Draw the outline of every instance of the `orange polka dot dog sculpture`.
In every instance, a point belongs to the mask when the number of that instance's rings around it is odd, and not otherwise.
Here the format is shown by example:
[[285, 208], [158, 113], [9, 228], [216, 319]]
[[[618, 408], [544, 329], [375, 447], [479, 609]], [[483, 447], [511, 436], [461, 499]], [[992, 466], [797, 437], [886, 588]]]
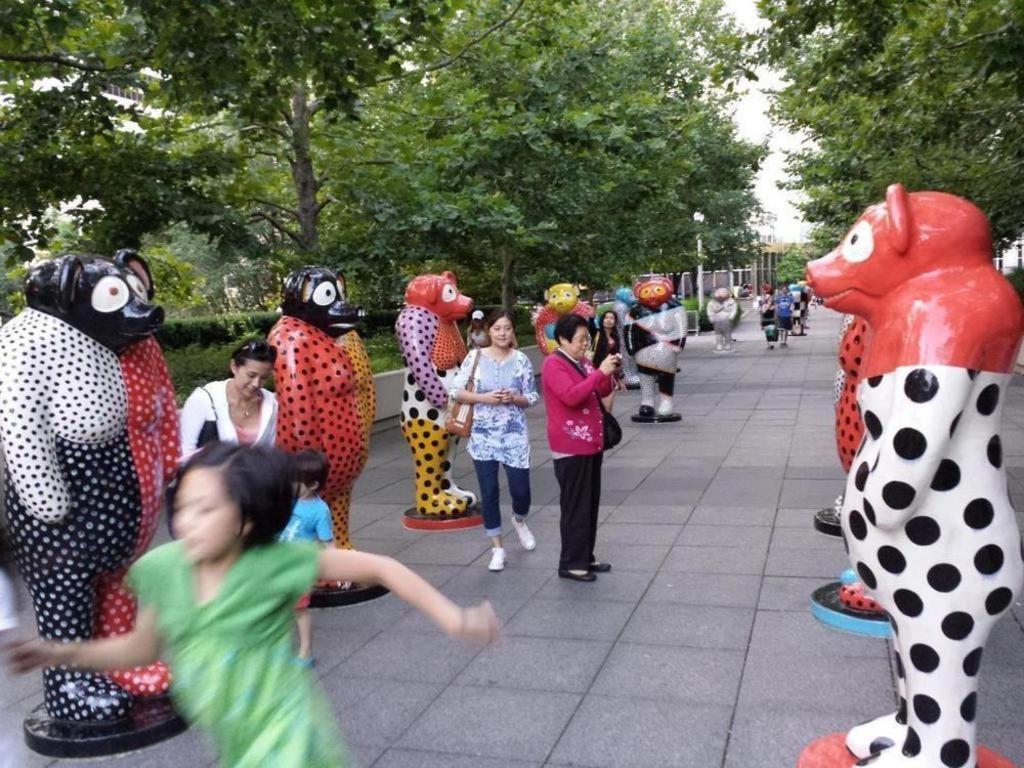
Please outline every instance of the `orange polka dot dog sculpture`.
[[[355, 326], [361, 310], [347, 303], [344, 277], [326, 268], [309, 266], [293, 271], [285, 280], [281, 308], [283, 316], [268, 333], [268, 340], [276, 349], [275, 375], [278, 404], [277, 446], [292, 453], [309, 448], [326, 454], [330, 471], [320, 494], [331, 510], [334, 541], [338, 548], [351, 548], [348, 524], [353, 485], [366, 464], [371, 429], [375, 416], [375, 389], [368, 358]], [[320, 607], [350, 604], [380, 596], [385, 591], [378, 587], [355, 587], [351, 585], [322, 584], [312, 593], [310, 605]]]
[[984, 213], [964, 199], [937, 192], [908, 193], [901, 185], [892, 185], [884, 202], [868, 208], [833, 252], [807, 265], [811, 284], [829, 307], [863, 317], [873, 331], [856, 393], [867, 431], [852, 465], [843, 501], [842, 524], [853, 568], [891, 618], [900, 703], [897, 711], [812, 745], [800, 759], [799, 768], [846, 768], [855, 764], [880, 768], [974, 768], [1010, 764], [976, 745], [980, 661], [991, 630], [1021, 592], [1024, 572], [1020, 535], [1008, 493], [1001, 438], [1001, 414], [1024, 327], [1024, 308], [1013, 288], [992, 265], [992, 239]]
[[447, 384], [456, 373], [467, 352], [465, 343], [455, 322], [468, 316], [473, 306], [472, 299], [460, 293], [453, 272], [419, 275], [410, 281], [405, 293], [406, 306], [401, 310], [396, 323], [398, 341], [406, 366], [406, 377], [401, 414], [402, 432], [412, 451], [416, 469], [415, 506], [405, 513], [404, 524], [407, 528], [433, 530], [465, 528], [481, 524], [476, 496], [457, 487], [450, 476], [457, 441], [445, 428], [448, 401]]
[[579, 287], [569, 283], [558, 283], [544, 291], [545, 304], [535, 310], [533, 321], [536, 344], [545, 357], [558, 348], [554, 336], [554, 327], [558, 319], [567, 314], [576, 314], [590, 321], [594, 316], [594, 311], [590, 306], [580, 301]]
[[[155, 529], [162, 489], [177, 457], [177, 414], [165, 363], [152, 335], [163, 322], [164, 310], [151, 302], [153, 286], [146, 263], [132, 252], [120, 252], [115, 260], [69, 255], [33, 267], [25, 287], [27, 308], [0, 330], [0, 428], [7, 464], [5, 483], [6, 509], [16, 561], [32, 596], [40, 636], [56, 640], [82, 640], [125, 633], [135, 624], [135, 602], [120, 583], [125, 571], [150, 542]], [[43, 673], [45, 713], [37, 710], [25, 722], [26, 743], [37, 752], [58, 757], [98, 756], [133, 750], [174, 735], [185, 727], [165, 699], [151, 698], [167, 691], [168, 673], [162, 664], [150, 668], [107, 674], [48, 667]]]

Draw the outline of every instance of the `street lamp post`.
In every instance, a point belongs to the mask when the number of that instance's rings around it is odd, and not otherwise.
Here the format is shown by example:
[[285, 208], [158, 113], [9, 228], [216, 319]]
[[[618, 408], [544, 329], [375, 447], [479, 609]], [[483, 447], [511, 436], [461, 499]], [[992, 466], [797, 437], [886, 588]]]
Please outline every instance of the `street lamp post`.
[[[703, 281], [702, 244], [701, 232], [698, 230], [697, 241], [697, 257], [698, 261], [697, 268], [697, 287], [698, 309], [703, 309], [704, 304]], [[693, 213], [693, 219], [698, 225], [704, 221], [705, 217], [701, 212], [697, 211]]]

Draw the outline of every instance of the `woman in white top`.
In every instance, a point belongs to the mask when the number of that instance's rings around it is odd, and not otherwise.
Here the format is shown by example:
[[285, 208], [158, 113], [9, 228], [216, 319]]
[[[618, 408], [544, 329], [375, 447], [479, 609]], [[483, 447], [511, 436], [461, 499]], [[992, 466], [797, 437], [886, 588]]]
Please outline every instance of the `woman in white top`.
[[216, 440], [244, 445], [274, 446], [276, 436], [277, 403], [274, 394], [262, 387], [273, 371], [277, 351], [264, 340], [254, 340], [241, 345], [232, 355], [230, 366], [231, 378], [210, 383], [194, 390], [185, 403], [181, 413], [181, 445], [182, 461], [186, 460], [200, 447], [199, 440], [205, 422], [216, 422]]

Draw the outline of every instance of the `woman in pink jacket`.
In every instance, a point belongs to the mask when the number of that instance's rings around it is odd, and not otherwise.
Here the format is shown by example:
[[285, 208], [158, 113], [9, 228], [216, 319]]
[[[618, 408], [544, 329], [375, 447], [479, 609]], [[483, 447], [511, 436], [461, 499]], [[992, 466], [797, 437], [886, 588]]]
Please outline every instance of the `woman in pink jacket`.
[[621, 355], [607, 355], [596, 371], [586, 356], [590, 339], [586, 319], [570, 314], [559, 318], [553, 331], [559, 348], [545, 359], [542, 369], [542, 385], [547, 415], [547, 434], [560, 491], [561, 518], [560, 523], [562, 545], [558, 572], [560, 577], [580, 581], [594, 581], [597, 573], [610, 571], [610, 564], [597, 561], [594, 555], [600, 497], [600, 480], [604, 436], [600, 399], [610, 394], [614, 385], [613, 375], [621, 364]]

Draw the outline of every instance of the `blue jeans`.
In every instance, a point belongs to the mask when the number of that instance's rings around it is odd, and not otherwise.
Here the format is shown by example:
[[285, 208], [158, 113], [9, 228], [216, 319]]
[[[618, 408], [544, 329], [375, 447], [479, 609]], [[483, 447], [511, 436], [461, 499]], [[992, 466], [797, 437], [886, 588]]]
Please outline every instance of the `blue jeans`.
[[[499, 536], [502, 530], [500, 507], [499, 474], [498, 470], [501, 463], [495, 460], [485, 461], [473, 460], [481, 492], [481, 504], [485, 531], [488, 536]], [[531, 498], [528, 469], [512, 467], [504, 465], [513, 507], [513, 514], [522, 521], [528, 516]]]

